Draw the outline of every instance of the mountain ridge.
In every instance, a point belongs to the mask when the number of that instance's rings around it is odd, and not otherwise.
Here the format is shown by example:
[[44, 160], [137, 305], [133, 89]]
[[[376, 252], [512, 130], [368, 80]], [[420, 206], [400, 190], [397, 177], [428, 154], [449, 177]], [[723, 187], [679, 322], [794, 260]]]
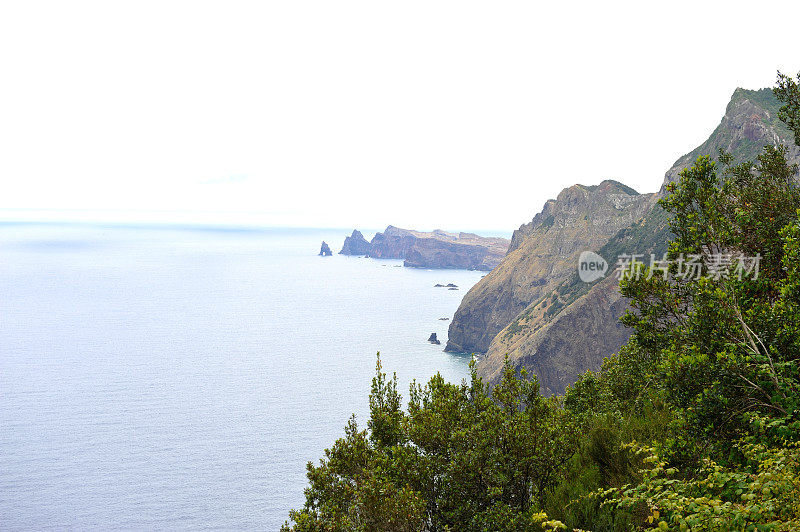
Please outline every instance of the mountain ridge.
[[[543, 391], [560, 394], [583, 371], [597, 369], [605, 356], [613, 354], [629, 338], [629, 331], [621, 327], [618, 320], [628, 308], [627, 302], [619, 292], [616, 282], [607, 279], [589, 285], [580, 281], [577, 274], [577, 262], [573, 262], [573, 268], [556, 287], [539, 294], [520, 310], [495, 334], [478, 363], [478, 374], [491, 384], [499, 380], [499, 369], [507, 355], [514, 366], [527, 368], [539, 376]], [[676, 180], [682, 170], [692, 165], [698, 156], [707, 154], [716, 160], [720, 149], [733, 154], [738, 160], [753, 159], [766, 144], [784, 144], [788, 150], [787, 157], [794, 162], [800, 161], [800, 148], [794, 145], [790, 131], [777, 120], [778, 102], [770, 89], [752, 90], [736, 88], [720, 122], [705, 142], [690, 152], [678, 158], [665, 174], [659, 191], [651, 195], [650, 204], [639, 219], [613, 233], [599, 246], [587, 250], [597, 251], [613, 267], [618, 256], [624, 253], [663, 254], [671, 237], [667, 214], [656, 203], [664, 194], [666, 185]], [[536, 232], [523, 228], [536, 225], [537, 218], [543, 219], [548, 204], [529, 224], [524, 224], [512, 238], [511, 249], [520, 249], [530, 238], [537, 238]], [[606, 313], [596, 314], [596, 308], [608, 309]], [[450, 327], [460, 327], [455, 317]], [[480, 291], [483, 278], [473, 290]], [[480, 312], [469, 307], [466, 314]], [[459, 308], [455, 315], [466, 312]], [[504, 270], [502, 262], [497, 271]]]
[[508, 252], [502, 262], [474, 286], [465, 296], [451, 323], [446, 350], [454, 352], [485, 352], [494, 337], [531, 303], [554, 289], [567, 278], [574, 268], [579, 254], [586, 249], [598, 248], [620, 229], [640, 219], [652, 200], [653, 194], [641, 194], [614, 180], [604, 180], [598, 185], [588, 186], [577, 184], [562, 190], [556, 199], [548, 200], [541, 211], [528, 223], [523, 225], [513, 234]]

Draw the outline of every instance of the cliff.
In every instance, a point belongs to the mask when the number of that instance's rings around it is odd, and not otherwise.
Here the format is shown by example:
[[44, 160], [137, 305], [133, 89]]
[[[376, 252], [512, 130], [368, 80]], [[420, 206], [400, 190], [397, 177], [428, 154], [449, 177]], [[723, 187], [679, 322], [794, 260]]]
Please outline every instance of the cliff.
[[[617, 279], [613, 274], [591, 285], [579, 281], [573, 262], [571, 272], [559, 285], [515, 315], [493, 339], [478, 365], [478, 372], [490, 384], [497, 383], [505, 356], [517, 367], [526, 366], [538, 375], [544, 393], [560, 393], [584, 371], [598, 369], [604, 357], [614, 353], [627, 341], [630, 333], [618, 321], [628, 308], [628, 303], [619, 292]], [[800, 148], [794, 145], [792, 135], [776, 118], [779, 105], [769, 89], [754, 91], [736, 89], [719, 125], [703, 144], [677, 160], [666, 173], [661, 189], [653, 200], [664, 195], [664, 185], [677, 179], [680, 172], [693, 164], [697, 156], [705, 154], [716, 156], [720, 148], [733, 154], [740, 160], [754, 158], [765, 144], [782, 143], [789, 147], [789, 157], [796, 162], [800, 160]], [[595, 249], [609, 262], [611, 272], [618, 256], [624, 253], [663, 254], [671, 237], [666, 213], [651, 201], [642, 218], [635, 223], [621, 229]], [[522, 231], [513, 237], [511, 248], [523, 248], [539, 237], [533, 231]], [[502, 263], [496, 271], [504, 269]]]
[[451, 323], [446, 351], [484, 353], [496, 335], [532, 303], [548, 295], [574, 272], [578, 256], [584, 250], [598, 249], [616, 232], [640, 219], [652, 206], [653, 194], [641, 194], [615, 181], [607, 180], [596, 186], [575, 185], [563, 190], [555, 200], [549, 200], [531, 222], [522, 226], [514, 233], [508, 253], [501, 263], [475, 285], [465, 296]]
[[366, 240], [361, 232], [355, 229], [350, 236], [346, 237], [342, 248], [339, 252], [339, 254], [348, 255], [358, 255], [356, 256], [368, 255], [370, 247], [370, 243]]
[[513, 323], [499, 334], [492, 343], [486, 356], [481, 358], [478, 368], [481, 377], [491, 384], [499, 383], [506, 353], [515, 367], [526, 367], [538, 376], [543, 394], [563, 394], [567, 386], [573, 383], [579, 375], [587, 370], [596, 370], [604, 357], [617, 351], [629, 339], [630, 331], [618, 319], [628, 307], [628, 303], [618, 290], [618, 279], [612, 274], [599, 281], [590, 291], [554, 315], [547, 315], [547, 307], [557, 303], [558, 296], [556, 292], [520, 314]]
[[422, 238], [433, 237], [433, 233], [424, 233], [395, 227], [390, 225], [384, 232], [375, 235], [370, 243], [370, 248], [367, 256], [374, 258], [397, 259], [404, 259], [407, 252], [417, 238]]
[[690, 152], [678, 159], [666, 173], [660, 193], [663, 194], [666, 184], [677, 180], [680, 172], [694, 163], [698, 156], [709, 155], [716, 160], [720, 149], [733, 154], [740, 160], [753, 160], [762, 150], [765, 145], [785, 144], [789, 149], [788, 158], [796, 160], [800, 159], [800, 147], [794, 144], [793, 136], [782, 122], [776, 117], [780, 106], [771, 89], [766, 88], [754, 91], [737, 88], [734, 92], [719, 125], [705, 142]]
[[451, 233], [440, 230], [429, 232], [421, 232], [388, 226], [384, 232], [376, 234], [368, 244], [359, 231], [354, 231], [351, 236], [346, 238], [345, 243], [340, 253], [347, 255], [365, 255], [372, 258], [403, 259], [406, 267], [428, 268], [452, 268], [488, 271], [498, 265], [505, 255], [509, 245], [509, 239], [494, 237], [484, 237], [469, 233]]

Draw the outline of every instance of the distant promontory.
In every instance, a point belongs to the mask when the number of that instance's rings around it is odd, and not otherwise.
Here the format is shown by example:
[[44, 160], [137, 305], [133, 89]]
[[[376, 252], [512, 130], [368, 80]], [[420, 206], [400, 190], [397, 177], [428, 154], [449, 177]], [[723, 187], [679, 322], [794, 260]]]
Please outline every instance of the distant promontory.
[[447, 268], [490, 271], [503, 259], [510, 244], [510, 240], [498, 237], [484, 237], [471, 233], [450, 233], [438, 229], [431, 232], [424, 232], [399, 228], [389, 225], [384, 232], [378, 232], [369, 243], [359, 231], [355, 230], [345, 241], [340, 254], [349, 255], [361, 255], [373, 258], [404, 259], [404, 266], [419, 268]]
[[370, 248], [370, 243], [366, 240], [361, 232], [355, 229], [350, 236], [346, 238], [343, 247], [339, 253], [345, 255], [361, 255], [368, 256]]

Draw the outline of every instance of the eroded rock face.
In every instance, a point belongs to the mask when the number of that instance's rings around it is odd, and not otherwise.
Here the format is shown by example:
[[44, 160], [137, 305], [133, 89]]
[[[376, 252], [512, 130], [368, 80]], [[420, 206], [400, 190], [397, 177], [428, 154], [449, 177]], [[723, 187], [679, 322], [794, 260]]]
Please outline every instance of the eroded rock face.
[[508, 253], [501, 263], [482, 279], [466, 294], [450, 325], [447, 351], [485, 353], [496, 335], [530, 304], [548, 294], [575, 271], [578, 256], [584, 250], [597, 250], [616, 232], [640, 219], [652, 207], [653, 194], [641, 194], [615, 181], [607, 180], [596, 186], [575, 185], [563, 190], [555, 200], [549, 200], [539, 214], [529, 223], [522, 226], [514, 233]]
[[[629, 308], [628, 303], [618, 290], [618, 279], [613, 275], [590, 285], [580, 282], [576, 271], [553, 290], [518, 313], [504, 329], [495, 336], [477, 368], [479, 375], [491, 385], [499, 381], [501, 368], [506, 355], [516, 367], [526, 367], [538, 375], [543, 393], [561, 393], [585, 370], [598, 370], [604, 358], [616, 352], [629, 338], [631, 331], [620, 324], [619, 319]], [[705, 143], [679, 159], [666, 173], [662, 187], [654, 200], [663, 195], [666, 184], [678, 179], [680, 171], [692, 165], [698, 156], [708, 154], [715, 158], [720, 147], [742, 160], [754, 158], [766, 144], [780, 143], [789, 147], [788, 155], [792, 162], [800, 162], [800, 149], [793, 144], [793, 137], [776, 117], [779, 105], [770, 90], [750, 91], [736, 89], [720, 124]], [[670, 236], [667, 215], [658, 205], [648, 208], [643, 218], [613, 235], [598, 251], [613, 266], [619, 253], [663, 254]], [[512, 240], [512, 248], [523, 248], [530, 239], [536, 237], [535, 231], [523, 231], [524, 225]]]
[[404, 266], [422, 268], [451, 268], [488, 271], [498, 264], [503, 256], [499, 253], [490, 255], [488, 246], [442, 241], [435, 239], [418, 239], [410, 246], [405, 255]]
[[620, 323], [619, 319], [628, 307], [628, 302], [618, 290], [618, 279], [612, 275], [601, 280], [588, 292], [550, 319], [535, 314], [523, 317], [519, 323], [520, 329], [506, 328], [492, 342], [486, 355], [481, 358], [478, 368], [481, 377], [492, 386], [502, 379], [502, 370], [506, 353], [514, 367], [526, 367], [538, 376], [543, 394], [563, 394], [567, 386], [575, 382], [577, 376], [588, 370], [597, 370], [605, 357], [616, 352], [630, 338], [630, 330]]
[[737, 88], [734, 92], [719, 125], [706, 141], [689, 153], [679, 158], [666, 174], [660, 193], [663, 194], [665, 186], [670, 182], [677, 181], [680, 171], [693, 165], [698, 156], [708, 155], [716, 161], [720, 148], [734, 155], [740, 160], [752, 160], [760, 153], [765, 145], [785, 144], [789, 150], [787, 158], [800, 161], [800, 147], [794, 144], [793, 136], [777, 117], [780, 106], [771, 89], [762, 89], [755, 91]]
[[368, 255], [370, 247], [370, 243], [366, 240], [361, 232], [355, 229], [350, 236], [346, 237], [342, 248], [339, 253], [345, 255], [365, 256]]
[[404, 259], [407, 251], [418, 237], [414, 235], [415, 231], [406, 230], [389, 225], [383, 233], [376, 233], [371, 242], [368, 256], [372, 258], [397, 259]]
[[321, 245], [321, 250], [320, 248], [319, 256], [332, 256], [332, 252], [328, 244], [324, 241], [323, 241]]
[[422, 268], [451, 268], [489, 271], [501, 261], [508, 248], [509, 240], [495, 237], [483, 237], [470, 233], [451, 233], [440, 230], [429, 232], [421, 232], [388, 226], [384, 232], [376, 234], [371, 242], [367, 243], [362, 234], [356, 231], [346, 239], [341, 254], [363, 254], [372, 258], [395, 259], [404, 259], [404, 266]]

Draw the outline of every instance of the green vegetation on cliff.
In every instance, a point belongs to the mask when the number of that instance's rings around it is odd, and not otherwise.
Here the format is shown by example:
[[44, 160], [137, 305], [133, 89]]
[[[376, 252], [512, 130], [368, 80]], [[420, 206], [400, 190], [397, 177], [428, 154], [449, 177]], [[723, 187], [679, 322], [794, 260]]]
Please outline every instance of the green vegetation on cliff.
[[[562, 396], [542, 397], [537, 378], [506, 363], [499, 384], [490, 391], [472, 367], [471, 383], [447, 384], [437, 375], [424, 387], [413, 384], [405, 411], [394, 380], [387, 379], [379, 364], [373, 381], [367, 430], [360, 431], [353, 420], [319, 465], [309, 464], [305, 507], [292, 512], [286, 530], [460, 530], [515, 531], [565, 529], [588, 530], [800, 530], [800, 192], [796, 182], [797, 166], [787, 162], [787, 147], [766, 145], [754, 161], [736, 162], [723, 150], [714, 161], [703, 155], [666, 187], [660, 204], [671, 233], [668, 272], [633, 268], [644, 275], [624, 279], [620, 287], [633, 306], [623, 320], [634, 333], [618, 353], [606, 358], [600, 371], [584, 373]], [[776, 93], [784, 104], [781, 116], [800, 140], [798, 116], [800, 92], [792, 79], [781, 76]], [[739, 276], [733, 261], [722, 271], [719, 257], [733, 257], [759, 257], [758, 276], [753, 268]], [[683, 257], [701, 257], [699, 275], [685, 275]]]

